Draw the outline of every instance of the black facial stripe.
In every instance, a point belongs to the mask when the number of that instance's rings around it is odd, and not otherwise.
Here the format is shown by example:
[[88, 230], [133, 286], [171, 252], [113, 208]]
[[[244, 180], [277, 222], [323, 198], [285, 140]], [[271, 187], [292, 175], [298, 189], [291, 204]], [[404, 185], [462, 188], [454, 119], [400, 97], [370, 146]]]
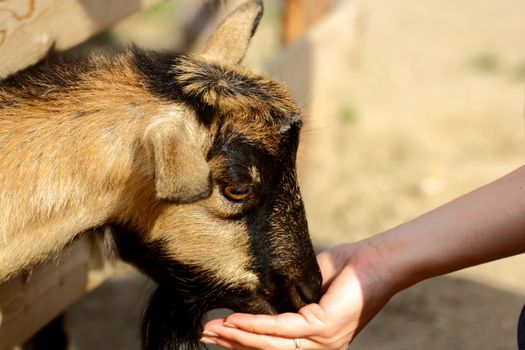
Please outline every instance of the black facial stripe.
[[[289, 193], [284, 189], [294, 190], [298, 191], [295, 176], [289, 176], [295, 174], [295, 158], [299, 140], [300, 123], [293, 123], [287, 131], [283, 133], [281, 143], [279, 148], [280, 152], [278, 156], [274, 156], [261, 160], [259, 165], [261, 172], [265, 196], [264, 200], [259, 206], [258, 210], [247, 216], [247, 224], [250, 240], [251, 251], [253, 252], [255, 263], [255, 267], [258, 272], [265, 270], [277, 257], [274, 251], [270, 248], [271, 235], [276, 233], [272, 229], [271, 217], [275, 207], [280, 201], [290, 202], [297, 193]], [[298, 215], [304, 213], [303, 208], [296, 208]], [[306, 226], [299, 229], [306, 231]]]
[[[262, 287], [275, 286], [275, 274], [272, 268], [276, 268], [276, 262], [286, 258], [282, 251], [277, 251], [272, 244], [275, 240], [285, 240], [299, 244], [304, 241], [304, 246], [291, 249], [307, 252], [312, 249], [308, 247], [307, 225], [304, 215], [304, 209], [299, 194], [295, 172], [295, 158], [298, 145], [301, 122], [292, 122], [287, 130], [282, 133], [277, 155], [268, 153], [263, 145], [252, 141], [243, 135], [235, 133], [233, 128], [220, 130], [219, 135], [213, 144], [208, 155], [209, 160], [221, 154], [228, 164], [225, 176], [231, 178], [241, 178], [247, 174], [246, 164], [255, 165], [261, 178], [260, 191], [262, 195], [255, 209], [244, 213], [238, 218], [246, 221], [249, 236], [250, 254], [253, 258], [252, 269], [262, 279], [261, 288], [258, 293], [265, 294], [278, 309], [292, 311], [290, 302], [284, 297], [277, 297], [277, 291], [266, 290]], [[276, 207], [288, 210], [281, 219], [279, 213], [275, 213]], [[308, 261], [314, 259], [313, 254], [305, 254]]]

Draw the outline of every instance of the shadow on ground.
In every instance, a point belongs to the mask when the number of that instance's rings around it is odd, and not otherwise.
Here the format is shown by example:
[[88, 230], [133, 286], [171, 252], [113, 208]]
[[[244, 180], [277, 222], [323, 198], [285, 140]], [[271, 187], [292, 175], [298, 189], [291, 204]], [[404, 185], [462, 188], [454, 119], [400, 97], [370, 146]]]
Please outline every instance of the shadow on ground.
[[514, 294], [462, 279], [444, 276], [421, 283], [398, 294], [367, 327], [357, 339], [351, 348], [357, 350], [372, 349], [405, 350], [409, 349], [436, 350], [471, 350], [478, 349], [505, 350], [517, 349], [516, 336], [516, 327], [520, 311], [525, 299], [523, 295]]
[[[380, 313], [355, 341], [351, 348], [365, 350], [377, 349], [394, 350], [418, 349], [427, 350], [477, 350], [481, 349], [502, 350], [516, 349], [515, 330], [520, 310], [525, 300], [524, 296], [503, 291], [470, 281], [452, 277], [439, 277], [419, 284], [397, 295]], [[108, 281], [88, 296], [76, 304], [67, 314], [67, 326], [75, 350], [121, 350], [140, 350], [139, 331], [140, 315], [152, 285], [144, 276], [124, 266], [118, 266], [116, 277]]]

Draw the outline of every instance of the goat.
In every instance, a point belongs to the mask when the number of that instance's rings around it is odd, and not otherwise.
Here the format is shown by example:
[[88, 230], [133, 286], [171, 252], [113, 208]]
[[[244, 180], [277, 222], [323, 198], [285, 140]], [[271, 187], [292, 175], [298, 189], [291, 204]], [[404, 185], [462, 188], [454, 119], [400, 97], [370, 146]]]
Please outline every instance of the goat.
[[102, 225], [112, 225], [114, 242], [121, 258], [135, 265], [158, 283], [146, 311], [143, 325], [143, 349], [197, 349], [201, 329], [200, 318], [211, 308], [224, 307], [239, 311], [262, 313], [294, 311], [319, 298], [321, 277], [309, 236], [295, 169], [295, 160], [302, 120], [300, 110], [282, 85], [238, 66], [262, 15], [262, 0], [251, 0], [241, 5], [224, 20], [199, 54], [147, 51], [134, 47], [110, 57], [93, 56], [83, 59], [56, 58], [10, 76], [0, 82], [0, 282], [53, 256], [83, 232]]

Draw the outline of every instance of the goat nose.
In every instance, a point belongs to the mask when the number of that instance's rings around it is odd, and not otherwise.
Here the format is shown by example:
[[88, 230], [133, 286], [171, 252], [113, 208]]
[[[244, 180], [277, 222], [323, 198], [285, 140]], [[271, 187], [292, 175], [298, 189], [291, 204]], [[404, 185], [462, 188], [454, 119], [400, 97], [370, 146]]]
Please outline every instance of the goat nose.
[[314, 271], [299, 278], [290, 278], [279, 274], [274, 277], [277, 282], [277, 288], [276, 293], [273, 298], [273, 303], [276, 307], [278, 312], [295, 312], [307, 304], [318, 302], [320, 297], [322, 279], [319, 271]]
[[319, 301], [321, 293], [321, 287], [322, 281], [321, 276], [317, 274], [312, 274], [314, 275], [310, 275], [305, 279], [301, 280], [296, 283], [295, 287], [301, 298], [306, 304], [315, 303]]

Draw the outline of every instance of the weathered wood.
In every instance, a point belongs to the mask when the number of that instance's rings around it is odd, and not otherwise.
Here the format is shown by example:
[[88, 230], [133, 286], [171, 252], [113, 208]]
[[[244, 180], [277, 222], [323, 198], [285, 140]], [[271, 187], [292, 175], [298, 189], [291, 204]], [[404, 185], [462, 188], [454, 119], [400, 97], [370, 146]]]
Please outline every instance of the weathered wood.
[[104, 281], [111, 274], [111, 266], [103, 256], [102, 237], [102, 232], [98, 232], [78, 240], [62, 253], [57, 259], [37, 267], [29, 274], [22, 274], [0, 285], [0, 350], [11, 350], [16, 346], [26, 341], [41, 328], [69, 307], [74, 302]]
[[301, 38], [309, 28], [323, 18], [329, 11], [329, 0], [317, 0], [313, 1], [305, 0], [283, 0], [283, 10], [281, 36], [281, 42], [286, 45], [291, 43]]
[[159, 2], [160, 0], [4, 0], [0, 0], [0, 78], [36, 62], [45, 55], [51, 47], [60, 50], [69, 48], [84, 41], [93, 35], [107, 28], [118, 20], [137, 11]]

